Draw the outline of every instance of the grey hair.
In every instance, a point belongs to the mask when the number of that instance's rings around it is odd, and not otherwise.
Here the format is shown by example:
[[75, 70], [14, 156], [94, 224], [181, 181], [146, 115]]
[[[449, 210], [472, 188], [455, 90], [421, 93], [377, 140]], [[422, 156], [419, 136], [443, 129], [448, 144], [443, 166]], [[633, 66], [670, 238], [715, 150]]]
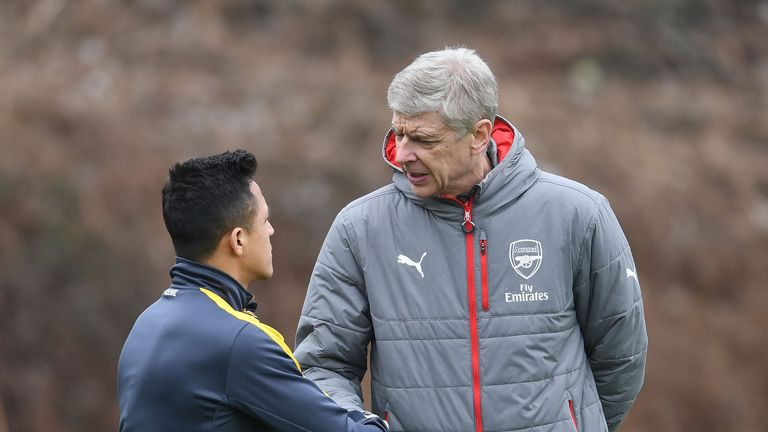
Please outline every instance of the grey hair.
[[395, 76], [388, 89], [387, 96], [389, 108], [398, 113], [407, 117], [429, 112], [438, 112], [449, 127], [457, 131], [469, 132], [477, 121], [484, 119], [494, 121], [498, 105], [498, 96], [496, 79], [487, 64], [471, 49], [460, 47], [430, 52], [421, 55]]

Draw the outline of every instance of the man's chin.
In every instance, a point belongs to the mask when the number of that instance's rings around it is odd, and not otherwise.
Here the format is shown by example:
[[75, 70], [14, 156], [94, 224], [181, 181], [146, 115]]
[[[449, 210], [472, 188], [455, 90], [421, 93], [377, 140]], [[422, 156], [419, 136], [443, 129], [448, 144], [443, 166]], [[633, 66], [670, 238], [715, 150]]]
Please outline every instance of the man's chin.
[[256, 280], [264, 280], [269, 279], [273, 276], [274, 272], [273, 268], [271, 266], [267, 269], [265, 269], [258, 274], [256, 276]]
[[415, 186], [411, 183], [411, 190], [413, 194], [422, 199], [427, 199], [435, 196], [436, 194], [433, 188]]

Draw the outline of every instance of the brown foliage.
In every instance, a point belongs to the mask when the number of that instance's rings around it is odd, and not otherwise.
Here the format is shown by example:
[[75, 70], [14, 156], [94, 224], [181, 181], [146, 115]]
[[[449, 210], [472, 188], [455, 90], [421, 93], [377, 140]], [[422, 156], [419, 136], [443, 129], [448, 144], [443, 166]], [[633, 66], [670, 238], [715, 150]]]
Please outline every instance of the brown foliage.
[[650, 340], [646, 386], [623, 429], [641, 431], [712, 430], [767, 431], [768, 363], [768, 289], [768, 6], [764, 1], [688, 0], [606, 2], [598, 0], [542, 2], [395, 1], [391, 2], [320, 1], [11, 0], [0, 3], [0, 326], [0, 432], [109, 430], [116, 428], [115, 371], [120, 348], [137, 314], [164, 290], [173, 255], [159, 212], [160, 187], [172, 161], [244, 147], [259, 157], [259, 180], [273, 212], [276, 277], [252, 288], [260, 304], [260, 316], [291, 340], [309, 275], [325, 233], [337, 211], [350, 200], [388, 182], [389, 172], [380, 158], [380, 141], [390, 122], [384, 95], [392, 75], [421, 52], [459, 43], [477, 49], [498, 74], [501, 91], [500, 111], [521, 129], [541, 166], [589, 185], [609, 197], [631, 242], [643, 285]]

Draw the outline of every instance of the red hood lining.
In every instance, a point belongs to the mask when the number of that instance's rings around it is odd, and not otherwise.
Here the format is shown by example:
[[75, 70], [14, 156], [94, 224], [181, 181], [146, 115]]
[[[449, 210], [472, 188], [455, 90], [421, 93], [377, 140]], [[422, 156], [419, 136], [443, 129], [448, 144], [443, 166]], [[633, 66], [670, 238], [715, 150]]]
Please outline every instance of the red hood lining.
[[[498, 161], [501, 162], [506, 156], [511, 149], [515, 136], [514, 130], [504, 119], [497, 117], [494, 123], [494, 127], [491, 136], [496, 144]], [[387, 161], [393, 165], [399, 167], [399, 164], [396, 163], [396, 146], [394, 133], [390, 130], [387, 135], [384, 153]]]

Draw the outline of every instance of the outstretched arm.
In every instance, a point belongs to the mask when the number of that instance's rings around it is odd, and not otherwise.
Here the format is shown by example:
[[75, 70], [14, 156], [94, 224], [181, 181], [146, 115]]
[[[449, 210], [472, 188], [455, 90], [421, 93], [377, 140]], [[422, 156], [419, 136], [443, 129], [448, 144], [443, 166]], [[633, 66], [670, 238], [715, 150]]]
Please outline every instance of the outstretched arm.
[[241, 332], [233, 348], [228, 372], [227, 389], [227, 396], [232, 406], [251, 415], [270, 427], [270, 430], [294, 431], [388, 432], [384, 421], [374, 416], [367, 416], [359, 410], [349, 411], [341, 407], [325, 394], [310, 380], [302, 376], [295, 360], [277, 332], [262, 324], [247, 325]]

